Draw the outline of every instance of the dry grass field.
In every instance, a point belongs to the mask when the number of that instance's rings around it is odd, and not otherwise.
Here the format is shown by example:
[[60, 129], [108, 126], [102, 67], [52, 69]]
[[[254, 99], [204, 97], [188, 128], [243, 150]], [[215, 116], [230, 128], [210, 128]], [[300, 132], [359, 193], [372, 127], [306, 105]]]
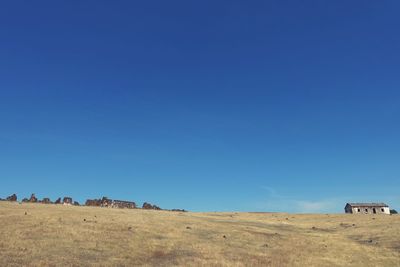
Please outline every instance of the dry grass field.
[[37, 204], [24, 204], [0, 202], [0, 266], [400, 266], [400, 216], [379, 215], [308, 215], [273, 213], [188, 213], [146, 210], [123, 210], [103, 208]]

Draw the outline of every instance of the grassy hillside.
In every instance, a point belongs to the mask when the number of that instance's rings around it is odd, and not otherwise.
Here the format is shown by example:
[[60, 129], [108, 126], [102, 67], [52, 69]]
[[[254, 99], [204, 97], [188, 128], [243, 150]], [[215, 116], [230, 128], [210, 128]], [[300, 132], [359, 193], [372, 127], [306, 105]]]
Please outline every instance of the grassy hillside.
[[24, 204], [0, 202], [0, 266], [131, 266], [135, 265], [158, 266], [178, 265], [183, 266], [345, 266], [400, 266], [400, 216], [379, 215], [302, 215], [266, 213], [186, 213], [146, 210], [123, 210], [91, 207], [83, 207], [37, 204]]

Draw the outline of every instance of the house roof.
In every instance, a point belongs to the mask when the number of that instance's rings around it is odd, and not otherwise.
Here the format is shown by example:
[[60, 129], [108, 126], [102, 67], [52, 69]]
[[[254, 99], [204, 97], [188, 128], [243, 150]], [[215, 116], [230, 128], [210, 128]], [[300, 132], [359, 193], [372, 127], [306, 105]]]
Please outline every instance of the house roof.
[[346, 203], [349, 205], [355, 207], [388, 207], [388, 205], [384, 203]]

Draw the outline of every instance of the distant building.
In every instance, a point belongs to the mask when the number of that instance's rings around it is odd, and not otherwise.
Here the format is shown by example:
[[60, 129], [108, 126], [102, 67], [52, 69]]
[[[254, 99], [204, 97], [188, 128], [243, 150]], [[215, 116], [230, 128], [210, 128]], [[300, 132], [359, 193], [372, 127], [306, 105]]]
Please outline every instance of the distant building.
[[347, 203], [344, 209], [345, 209], [345, 213], [358, 214], [390, 214], [389, 206], [387, 204], [383, 203]]
[[113, 200], [106, 197], [101, 198], [103, 199], [88, 199], [85, 204], [87, 206], [107, 207], [110, 208], [125, 208], [134, 209], [137, 207], [135, 202], [119, 200]]
[[113, 200], [112, 203], [111, 207], [116, 208], [123, 208], [134, 209], [136, 208], [136, 204], [135, 202], [127, 201], [117, 200]]

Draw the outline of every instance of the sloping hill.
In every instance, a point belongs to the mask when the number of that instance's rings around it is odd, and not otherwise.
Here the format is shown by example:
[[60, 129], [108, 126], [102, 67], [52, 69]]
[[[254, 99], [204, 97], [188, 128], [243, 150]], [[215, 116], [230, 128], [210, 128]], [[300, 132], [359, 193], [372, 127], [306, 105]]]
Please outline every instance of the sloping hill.
[[6, 202], [0, 202], [0, 266], [132, 266], [136, 265], [157, 266], [303, 266], [400, 266], [400, 216], [326, 215], [301, 215], [270, 213], [203, 213], [136, 210], [37, 204], [22, 204]]

